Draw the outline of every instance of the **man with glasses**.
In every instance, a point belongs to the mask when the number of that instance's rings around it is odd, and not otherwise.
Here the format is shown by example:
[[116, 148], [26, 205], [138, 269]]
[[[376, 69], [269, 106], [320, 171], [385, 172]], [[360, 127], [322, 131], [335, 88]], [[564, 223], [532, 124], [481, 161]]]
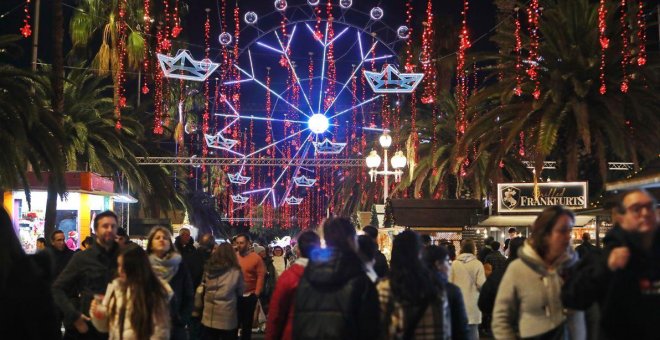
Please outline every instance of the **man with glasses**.
[[602, 256], [594, 256], [583, 262], [576, 271], [567, 281], [563, 288], [562, 299], [566, 308], [587, 309], [594, 303], [598, 303], [601, 315], [597, 335], [590, 334], [589, 338], [608, 339], [657, 339], [660, 334], [657, 328], [660, 317], [660, 230], [655, 198], [648, 192], [640, 189], [622, 193], [613, 214], [616, 224], [607, 234], [604, 239], [605, 248]]

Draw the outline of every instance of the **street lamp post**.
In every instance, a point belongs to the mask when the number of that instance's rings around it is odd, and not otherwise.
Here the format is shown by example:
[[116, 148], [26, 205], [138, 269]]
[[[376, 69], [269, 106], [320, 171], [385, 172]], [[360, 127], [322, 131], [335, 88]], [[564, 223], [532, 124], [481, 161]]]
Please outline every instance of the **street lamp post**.
[[401, 180], [401, 176], [403, 173], [402, 168], [406, 166], [407, 160], [402, 151], [397, 151], [390, 161], [393, 169], [391, 172], [388, 167], [388, 149], [392, 143], [392, 137], [386, 132], [379, 137], [379, 142], [384, 151], [384, 170], [377, 170], [381, 162], [381, 158], [375, 150], [372, 150], [366, 158], [367, 165], [371, 170], [369, 171], [370, 177], [373, 183], [378, 175], [383, 175], [384, 179], [384, 194], [383, 201], [386, 203], [389, 193], [388, 175], [394, 175], [397, 182]]

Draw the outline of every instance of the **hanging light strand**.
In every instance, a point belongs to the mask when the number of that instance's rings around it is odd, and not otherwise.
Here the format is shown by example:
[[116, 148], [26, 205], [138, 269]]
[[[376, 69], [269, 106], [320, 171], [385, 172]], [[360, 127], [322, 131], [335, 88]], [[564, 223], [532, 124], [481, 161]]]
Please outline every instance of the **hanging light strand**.
[[607, 86], [605, 76], [606, 51], [609, 46], [609, 39], [606, 34], [607, 26], [607, 7], [606, 0], [600, 0], [598, 11], [598, 20], [599, 38], [599, 42], [601, 47], [601, 51], [599, 73], [600, 86], [599, 91], [600, 94], [603, 95], [607, 92]]
[[457, 137], [462, 136], [465, 132], [467, 125], [467, 76], [465, 70], [466, 52], [470, 45], [469, 32], [467, 26], [467, 12], [469, 8], [469, 4], [468, 0], [463, 0], [463, 9], [461, 13], [462, 17], [462, 22], [459, 37], [459, 49], [457, 55], [457, 63], [456, 72], [457, 82], [458, 102], [458, 116], [456, 120], [457, 128]]
[[630, 60], [630, 54], [629, 49], [630, 45], [628, 28], [627, 15], [627, 9], [628, 7], [627, 0], [620, 0], [620, 20], [621, 26], [622, 48], [621, 52], [622, 56], [621, 63], [622, 75], [622, 79], [620, 87], [620, 91], [623, 93], [627, 93], [629, 86], [629, 77], [627, 67]]
[[[204, 110], [202, 118], [202, 135], [208, 134], [209, 128], [210, 106], [209, 104], [210, 98], [209, 79], [207, 78], [204, 83]], [[204, 32], [205, 54], [205, 58], [209, 58], [210, 54], [210, 19], [209, 10], [206, 13], [206, 19], [204, 23]], [[208, 148], [207, 143], [202, 143], [203, 150], [202, 151], [205, 158], [208, 154]]]
[[437, 86], [435, 66], [433, 62], [434, 53], [433, 48], [434, 40], [433, 13], [432, 0], [427, 1], [426, 14], [426, 20], [424, 24], [424, 28], [422, 34], [422, 48], [421, 59], [424, 76], [423, 81], [423, 92], [421, 100], [423, 104], [433, 104]]
[[637, 35], [638, 49], [637, 66], [643, 66], [647, 63], [646, 45], [647, 40], [646, 37], [646, 22], [644, 12], [644, 0], [638, 0], [638, 4], [637, 21], [638, 28]]
[[27, 0], [25, 3], [24, 8], [24, 14], [23, 25], [20, 29], [20, 31], [24, 38], [27, 38], [31, 36], [32, 32], [30, 22], [31, 18], [30, 11], [30, 5], [31, 1]]
[[540, 8], [538, 0], [531, 0], [531, 1], [527, 9], [528, 19], [528, 28], [530, 37], [529, 58], [529, 65], [527, 71], [528, 75], [535, 85], [532, 94], [535, 99], [540, 99], [540, 83], [538, 79], [538, 65], [540, 60], [539, 55], [539, 26]]
[[516, 86], [513, 92], [518, 96], [522, 96], [522, 71], [523, 67], [522, 58], [522, 48], [521, 29], [521, 25], [519, 12], [519, 8], [517, 6], [515, 9], [514, 23], [515, 27], [514, 36], [515, 34], [515, 44], [514, 51], [516, 55], [515, 74], [516, 82]]
[[116, 71], [115, 90], [115, 97], [116, 101], [115, 106], [115, 117], [116, 121], [115, 126], [116, 130], [121, 130], [122, 126], [121, 119], [121, 111], [126, 105], [125, 88], [122, 86], [126, 79], [125, 70], [125, 60], [127, 52], [126, 45], [127, 35], [126, 12], [128, 4], [126, 0], [120, 0], [118, 4], [118, 12], [119, 16], [118, 23], [118, 66]]

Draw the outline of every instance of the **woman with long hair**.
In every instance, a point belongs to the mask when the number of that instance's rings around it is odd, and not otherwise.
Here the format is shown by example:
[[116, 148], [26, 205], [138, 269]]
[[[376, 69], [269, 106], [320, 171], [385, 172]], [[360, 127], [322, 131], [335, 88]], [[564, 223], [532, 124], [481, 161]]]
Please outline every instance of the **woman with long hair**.
[[582, 312], [566, 312], [560, 297], [565, 271], [577, 261], [577, 256], [570, 246], [572, 228], [575, 222], [575, 215], [570, 211], [558, 205], [544, 209], [533, 224], [531, 238], [527, 240], [518, 252], [519, 258], [509, 264], [498, 289], [493, 312], [492, 330], [496, 339], [512, 339], [516, 338], [531, 339], [585, 339], [584, 318]]
[[425, 265], [421, 260], [422, 246], [419, 236], [414, 231], [406, 230], [395, 237], [393, 244], [389, 278], [382, 280], [377, 286], [381, 308], [383, 326], [385, 339], [451, 339], [451, 329], [447, 296], [441, 283]]
[[105, 333], [109, 332], [109, 339], [135, 340], [148, 339], [158, 340], [170, 339], [170, 325], [168, 303], [171, 293], [169, 285], [158, 278], [153, 272], [146, 252], [138, 246], [132, 245], [123, 250], [117, 259], [118, 277], [109, 284], [101, 303], [95, 299], [91, 302], [90, 313], [92, 322], [97, 330]]
[[237, 300], [243, 293], [244, 285], [241, 267], [230, 243], [222, 243], [215, 249], [205, 267], [202, 284], [204, 288], [202, 299], [203, 303], [202, 324], [202, 339], [207, 340], [233, 340], [237, 338], [238, 319]]
[[169, 284], [174, 294], [170, 304], [171, 326], [171, 338], [174, 340], [188, 340], [188, 335], [186, 329], [192, 315], [193, 306], [194, 290], [189, 271], [182, 260], [181, 256], [175, 249], [172, 242], [172, 235], [167, 228], [160, 226], [156, 226], [151, 231], [148, 237], [147, 252], [149, 255], [149, 260], [156, 275]]

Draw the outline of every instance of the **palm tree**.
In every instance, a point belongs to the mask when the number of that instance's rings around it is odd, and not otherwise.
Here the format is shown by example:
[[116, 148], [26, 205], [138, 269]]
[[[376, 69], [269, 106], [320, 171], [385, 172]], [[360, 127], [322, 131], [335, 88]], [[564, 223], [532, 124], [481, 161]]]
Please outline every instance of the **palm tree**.
[[[457, 146], [453, 166], [457, 167], [465, 159], [468, 146], [477, 146], [478, 155], [491, 154], [489, 160], [484, 165], [487, 172], [495, 169], [503, 156], [512, 152], [519, 144], [519, 136], [522, 131], [525, 137], [524, 145], [539, 171], [543, 160], [556, 159], [565, 171], [566, 180], [576, 180], [583, 161], [590, 157], [597, 158], [602, 179], [607, 177], [607, 160], [633, 161], [637, 167], [640, 159], [649, 159], [656, 155], [659, 142], [660, 120], [657, 115], [660, 110], [660, 95], [657, 91], [658, 77], [658, 60], [650, 60], [642, 69], [629, 64], [632, 79], [626, 94], [619, 91], [621, 76], [621, 41], [612, 38], [606, 57], [606, 78], [608, 91], [606, 95], [599, 94], [600, 52], [597, 5], [585, 0], [555, 0], [544, 4], [545, 9], [540, 21], [540, 31], [543, 39], [540, 45], [540, 54], [543, 58], [538, 60], [540, 96], [536, 101], [530, 94], [536, 85], [523, 75], [523, 96], [513, 94], [516, 86], [515, 55], [499, 55], [501, 63], [491, 69], [491, 76], [501, 75], [500, 79], [491, 82], [469, 100], [470, 114], [476, 117]], [[610, 37], [620, 37], [614, 5], [609, 7], [608, 27], [613, 27]], [[511, 32], [500, 32], [494, 41], [510, 39], [514, 39]], [[492, 132], [499, 128], [502, 135]]]
[[[22, 70], [5, 63], [0, 65], [0, 152], [3, 156], [3, 160], [0, 164], [0, 189], [11, 189], [19, 186], [23, 186], [30, 204], [30, 188], [27, 174], [30, 168], [40, 180], [42, 172], [50, 171], [50, 182], [56, 194], [63, 195], [65, 191], [64, 178], [64, 162], [61, 156], [61, 140], [63, 134], [52, 111], [46, 109], [49, 105], [44, 101], [48, 96], [48, 84], [35, 76], [30, 72]], [[7, 57], [10, 51], [18, 51], [13, 43], [20, 40], [20, 36], [0, 36], [0, 57]]]

